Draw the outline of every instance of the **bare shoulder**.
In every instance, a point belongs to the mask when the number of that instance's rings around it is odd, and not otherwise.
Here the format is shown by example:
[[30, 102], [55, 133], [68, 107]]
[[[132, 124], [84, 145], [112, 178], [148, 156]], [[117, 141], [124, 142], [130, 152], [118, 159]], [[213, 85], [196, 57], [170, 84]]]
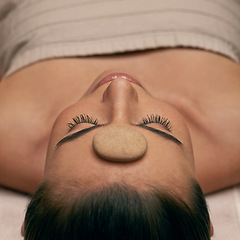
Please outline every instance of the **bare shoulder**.
[[[25, 192], [33, 192], [36, 188], [42, 179], [48, 141], [53, 123], [60, 112], [81, 96], [78, 94], [83, 92], [82, 87], [82, 83], [74, 73], [73, 69], [76, 68], [76, 61], [64, 60], [55, 60], [53, 61], [43, 61], [27, 67], [4, 79], [0, 83], [0, 110], [1, 114], [0, 123], [0, 184], [12, 188]], [[66, 70], [66, 64], [70, 61], [69, 71]], [[77, 86], [73, 83], [77, 81]]]
[[200, 83], [196, 87], [199, 94], [198, 111], [196, 120], [191, 122], [190, 129], [193, 141], [196, 163], [197, 175], [202, 185], [205, 192], [210, 192], [236, 184], [240, 182], [240, 111], [240, 65], [223, 58], [215, 62], [215, 66], [211, 63], [209, 69], [205, 69], [210, 76], [206, 77], [207, 81]]
[[[32, 192], [34, 191], [42, 176], [43, 168], [43, 151], [41, 150], [43, 146], [39, 140], [42, 137], [38, 122], [35, 118], [39, 117], [35, 112], [34, 105], [29, 103], [29, 98], [26, 98], [26, 89], [23, 91], [21, 86], [15, 86], [15, 83], [7, 80], [0, 83], [0, 110], [1, 114], [0, 123], [0, 184], [4, 186], [25, 192]], [[41, 137], [37, 137], [38, 134]]]
[[[212, 192], [235, 184], [240, 182], [240, 97], [240, 65], [225, 57], [205, 51], [184, 49], [176, 49], [163, 53], [163, 58], [158, 57], [156, 62], [161, 63], [161, 68], [164, 73], [154, 78], [162, 80], [153, 82], [151, 90], [158, 97], [173, 105], [184, 117], [188, 126], [192, 140], [195, 160], [197, 177], [205, 192]], [[159, 89], [163, 90], [158, 92]]]

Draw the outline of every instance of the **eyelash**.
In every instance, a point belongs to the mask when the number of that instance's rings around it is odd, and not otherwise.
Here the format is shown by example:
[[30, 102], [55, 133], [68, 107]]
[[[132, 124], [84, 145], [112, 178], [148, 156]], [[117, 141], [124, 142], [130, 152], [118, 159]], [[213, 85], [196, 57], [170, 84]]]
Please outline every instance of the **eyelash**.
[[163, 117], [157, 114], [150, 114], [152, 115], [147, 115], [147, 116], [142, 118], [142, 122], [143, 122], [142, 124], [144, 125], [152, 123], [157, 123], [163, 126], [169, 131], [171, 132], [172, 128], [172, 126], [170, 120], [168, 120], [168, 118]]
[[[142, 123], [138, 124], [141, 125], [146, 125], [152, 123], [157, 123], [163, 126], [169, 131], [171, 132], [172, 128], [172, 126], [170, 120], [168, 120], [168, 118], [163, 117], [157, 114], [150, 114], [152, 115], [147, 115], [147, 116], [142, 118]], [[97, 119], [94, 119], [87, 114], [80, 114], [80, 115], [73, 118], [72, 117], [72, 122], [70, 122], [67, 124], [69, 129], [69, 131], [75, 127], [77, 125], [83, 123], [89, 123], [97, 126], [101, 125], [99, 124]]]
[[93, 119], [93, 118], [86, 114], [80, 114], [80, 115], [73, 118], [72, 117], [72, 122], [70, 122], [67, 124], [70, 131], [72, 129], [77, 125], [83, 123], [88, 123], [98, 126], [99, 124], [98, 125], [98, 121], [97, 119]]

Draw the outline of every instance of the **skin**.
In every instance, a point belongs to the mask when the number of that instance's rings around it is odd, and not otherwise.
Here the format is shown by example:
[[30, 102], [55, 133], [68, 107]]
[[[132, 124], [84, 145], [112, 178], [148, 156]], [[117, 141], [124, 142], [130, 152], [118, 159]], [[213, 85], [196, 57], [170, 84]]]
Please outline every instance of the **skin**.
[[[175, 186], [174, 192], [180, 187], [187, 189], [189, 179], [194, 175], [193, 162], [191, 155], [192, 148], [196, 167], [196, 177], [206, 194], [240, 182], [240, 152], [239, 148], [240, 118], [239, 106], [240, 100], [240, 67], [228, 58], [215, 54], [199, 50], [181, 49], [171, 49], [109, 56], [72, 59], [63, 59], [44, 61], [29, 66], [2, 80], [0, 84], [0, 109], [1, 113], [0, 126], [1, 137], [0, 142], [0, 183], [5, 186], [25, 192], [33, 193], [43, 178], [46, 155], [47, 159], [45, 178], [54, 181], [59, 180], [61, 173], [68, 179], [74, 177], [79, 178], [78, 167], [83, 169], [81, 173], [88, 175], [87, 170], [91, 171], [96, 175], [96, 179], [91, 179], [91, 186], [95, 186], [98, 179], [105, 183], [121, 179], [137, 184], [142, 187], [141, 182], [153, 184], [159, 183], [174, 186], [168, 178], [169, 174], [174, 175], [179, 186]], [[97, 129], [78, 139], [69, 143], [54, 151], [54, 146], [59, 139], [67, 134], [66, 124], [80, 111], [92, 115], [100, 121], [109, 121], [113, 124], [128, 124], [138, 121], [147, 114], [155, 113], [168, 117], [173, 123], [173, 132], [184, 144], [184, 150], [144, 129], [139, 129], [147, 138], [149, 145], [148, 151], [145, 157], [131, 164], [123, 166], [116, 165], [96, 158], [91, 148], [91, 141]], [[92, 82], [108, 68], [112, 72], [125, 72], [137, 77], [146, 88], [146, 92], [137, 86], [130, 84], [135, 90], [140, 99], [144, 99], [139, 105], [127, 104], [127, 97], [122, 93], [121, 97], [117, 94], [113, 94], [120, 102], [116, 104], [107, 104], [100, 108], [94, 108], [99, 106], [99, 100], [110, 85], [98, 89], [94, 94], [84, 95]], [[85, 162], [79, 162], [74, 153], [80, 154], [84, 150], [91, 160], [88, 166]], [[126, 90], [129, 83], [121, 79], [111, 83], [117, 85]], [[67, 153], [72, 157], [68, 166], [63, 160]], [[156, 159], [158, 155], [167, 156], [156, 163]], [[182, 159], [181, 163], [177, 162], [176, 155]], [[138, 173], [142, 174], [141, 179], [136, 179]], [[63, 171], [64, 167], [68, 167], [69, 172]], [[84, 176], [85, 180], [79, 179], [84, 182], [90, 176]], [[156, 169], [152, 169], [152, 165], [157, 164]], [[147, 172], [151, 169], [151, 178]]]

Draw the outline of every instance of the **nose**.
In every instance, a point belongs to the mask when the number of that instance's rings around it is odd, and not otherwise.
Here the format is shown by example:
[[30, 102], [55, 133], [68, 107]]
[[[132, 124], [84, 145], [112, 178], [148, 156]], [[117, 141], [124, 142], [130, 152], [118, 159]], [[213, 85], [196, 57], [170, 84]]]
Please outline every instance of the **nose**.
[[138, 103], [138, 94], [135, 88], [132, 83], [131, 83], [127, 80], [123, 78], [117, 78], [112, 81], [104, 92], [103, 95], [103, 102], [106, 103], [109, 107], [111, 118], [111, 122], [118, 123], [127, 123], [130, 121], [130, 117], [136, 112]]

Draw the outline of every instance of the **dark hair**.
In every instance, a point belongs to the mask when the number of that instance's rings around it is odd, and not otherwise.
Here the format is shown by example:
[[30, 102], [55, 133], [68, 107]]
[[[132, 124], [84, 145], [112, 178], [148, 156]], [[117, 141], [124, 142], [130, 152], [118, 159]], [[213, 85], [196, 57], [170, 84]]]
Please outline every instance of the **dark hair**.
[[[72, 199], [50, 196], [51, 188], [47, 183], [43, 183], [33, 197], [28, 207], [25, 218], [25, 226], [24, 231], [26, 240], [121, 240], [196, 240], [210, 240], [210, 221], [205, 199], [201, 189], [195, 181], [192, 190], [189, 205], [180, 198], [159, 190], [152, 188], [147, 191], [140, 191], [124, 184], [114, 184], [90, 191], [84, 195], [80, 194]], [[71, 197], [65, 191], [61, 195]]]

